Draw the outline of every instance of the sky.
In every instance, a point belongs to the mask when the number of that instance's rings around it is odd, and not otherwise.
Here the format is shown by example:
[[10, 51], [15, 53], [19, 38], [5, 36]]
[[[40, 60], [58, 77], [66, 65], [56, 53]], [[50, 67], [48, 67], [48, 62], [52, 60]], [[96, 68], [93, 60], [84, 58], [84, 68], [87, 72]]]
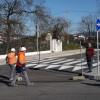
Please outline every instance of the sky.
[[[72, 22], [72, 27], [71, 27], [73, 31], [72, 33], [75, 34], [73, 33], [77, 32], [78, 24], [81, 20], [81, 19], [83, 16], [87, 16], [91, 14], [94, 14], [92, 15], [97, 14], [93, 12], [97, 12], [99, 8], [99, 4], [100, 4], [99, 0], [45, 0], [46, 2], [45, 1], [45, 6], [48, 7], [51, 13], [52, 16], [53, 14], [53, 17], [64, 17], [67, 21], [67, 10], [69, 11], [68, 15], [68, 19]], [[84, 12], [79, 12], [80, 11], [86, 11]], [[97, 15], [95, 16], [100, 16], [98, 15]], [[74, 12], [77, 11], [78, 11], [78, 12]], [[63, 12], [64, 11], [66, 12]], [[90, 13], [91, 12], [93, 13]]]
[[[87, 16], [91, 14], [95, 15], [97, 13], [93, 13], [95, 12], [97, 12], [100, 8], [99, 4], [100, 6], [100, 0], [45, 0], [44, 6], [46, 6], [49, 10], [50, 11], [52, 16], [55, 17], [64, 17], [66, 20], [67, 22], [67, 9], [69, 13], [68, 14], [68, 18], [70, 22], [71, 20], [72, 26], [71, 24], [71, 29], [69, 29], [74, 31], [71, 31], [71, 34], [74, 34], [78, 32], [77, 29], [78, 31], [78, 26], [79, 24], [78, 23], [82, 20], [80, 19], [84, 16]], [[30, 24], [30, 21], [28, 24], [29, 26], [29, 28], [30, 32], [29, 30], [28, 34], [33, 35], [34, 32], [35, 34], [35, 30], [33, 26], [33, 25]], [[96, 16], [100, 19], [99, 16], [100, 18], [100, 16], [98, 13]], [[87, 12], [92, 12], [92, 13], [85, 13]], [[86, 11], [84, 12], [79, 12], [81, 11]], [[0, 1], [1, 3], [1, 0]]]

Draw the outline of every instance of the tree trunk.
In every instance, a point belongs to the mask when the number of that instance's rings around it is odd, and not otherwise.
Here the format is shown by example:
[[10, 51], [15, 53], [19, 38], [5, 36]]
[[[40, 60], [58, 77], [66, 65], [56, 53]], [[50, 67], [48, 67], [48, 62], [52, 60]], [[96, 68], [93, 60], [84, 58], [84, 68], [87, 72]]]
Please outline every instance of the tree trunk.
[[7, 34], [7, 40], [6, 53], [10, 52], [9, 51], [9, 47], [11, 34], [11, 24], [10, 26], [9, 19], [7, 25], [8, 25]]

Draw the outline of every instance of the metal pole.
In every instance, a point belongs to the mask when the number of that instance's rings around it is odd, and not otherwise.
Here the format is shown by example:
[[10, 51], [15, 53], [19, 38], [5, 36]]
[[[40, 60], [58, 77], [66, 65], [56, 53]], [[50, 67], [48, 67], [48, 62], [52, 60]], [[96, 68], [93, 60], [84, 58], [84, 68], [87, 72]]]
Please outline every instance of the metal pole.
[[97, 33], [97, 70], [98, 72], [97, 72], [99, 76], [99, 50], [98, 40], [99, 42], [98, 35], [98, 30]]
[[82, 62], [82, 56], [81, 45], [81, 40], [80, 43], [80, 49], [81, 61], [81, 67], [82, 75], [83, 77], [83, 73]]
[[[36, 25], [36, 29], [37, 41], [37, 56], [38, 54], [38, 50], [39, 52], [38, 47], [38, 42], [39, 32], [38, 25]], [[38, 63], [39, 65], [39, 61], [38, 59]]]
[[39, 24], [37, 28], [38, 36], [38, 42], [39, 46], [38, 53], [38, 65], [40, 62], [40, 35]]
[[39, 38], [39, 64], [40, 62], [40, 47], [41, 41], [39, 36]]
[[[69, 27], [68, 17], [68, 13], [69, 13], [67, 9], [67, 34], [69, 35], [69, 29], [68, 31]], [[69, 36], [67, 38], [67, 44], [69, 44]]]
[[68, 27], [69, 29], [68, 24], [69, 24], [68, 21], [68, 9], [67, 12], [67, 35], [68, 33]]

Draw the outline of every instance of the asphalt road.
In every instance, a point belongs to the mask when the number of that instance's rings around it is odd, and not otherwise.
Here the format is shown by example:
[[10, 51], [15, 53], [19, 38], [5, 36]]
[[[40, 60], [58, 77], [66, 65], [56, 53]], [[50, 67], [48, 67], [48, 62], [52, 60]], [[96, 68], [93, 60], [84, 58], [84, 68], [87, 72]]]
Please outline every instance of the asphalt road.
[[[43, 67], [37, 68], [33, 68], [33, 66], [28, 67], [27, 70], [30, 81], [34, 83], [33, 86], [26, 86], [25, 80], [23, 78], [23, 81], [19, 82], [17, 82], [18, 86], [16, 87], [12, 87], [9, 85], [10, 83], [9, 79], [8, 81], [9, 75], [9, 66], [7, 65], [4, 65], [0, 66], [0, 100], [100, 100], [100, 81], [93, 80], [89, 80], [87, 77], [86, 80], [82, 81], [75, 81], [70, 79], [74, 76], [80, 75], [80, 71], [76, 71], [72, 72], [72, 71], [68, 69], [69, 70], [58, 70], [58, 68], [47, 69], [47, 70]], [[73, 58], [78, 59], [80, 58], [80, 55], [76, 55], [72, 56], [69, 56], [63, 58], [71, 59]], [[64, 57], [59, 57], [61, 58], [55, 58], [58, 59], [62, 58]]]

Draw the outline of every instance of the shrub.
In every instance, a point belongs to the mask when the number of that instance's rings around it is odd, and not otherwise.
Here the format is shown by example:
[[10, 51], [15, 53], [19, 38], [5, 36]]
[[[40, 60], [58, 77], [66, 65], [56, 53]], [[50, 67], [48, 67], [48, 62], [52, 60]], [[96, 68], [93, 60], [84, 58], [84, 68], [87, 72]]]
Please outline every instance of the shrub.
[[[67, 44], [63, 43], [62, 50], [63, 48], [63, 51], [67, 50], [71, 50], [80, 49], [80, 44], [75, 43]], [[82, 48], [84, 48], [83, 45]]]

